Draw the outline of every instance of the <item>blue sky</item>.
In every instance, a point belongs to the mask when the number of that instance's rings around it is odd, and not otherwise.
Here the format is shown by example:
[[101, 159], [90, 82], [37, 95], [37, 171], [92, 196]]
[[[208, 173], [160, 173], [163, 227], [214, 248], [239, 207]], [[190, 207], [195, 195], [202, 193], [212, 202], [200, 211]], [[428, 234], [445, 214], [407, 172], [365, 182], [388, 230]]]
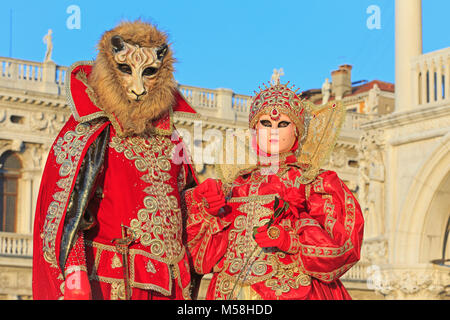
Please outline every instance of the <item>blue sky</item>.
[[[269, 81], [274, 68], [283, 68], [285, 73], [282, 81], [289, 81], [304, 90], [320, 87], [327, 76], [341, 64], [353, 64], [353, 81], [376, 79], [391, 82], [395, 80], [394, 29], [394, 0], [316, 0], [312, 1], [294, 0], [227, 0], [193, 0], [189, 1], [161, 0], [100, 1], [96, 0], [49, 0], [35, 1], [15, 0], [3, 4], [0, 13], [0, 27], [4, 41], [0, 42], [0, 55], [35, 61], [43, 61], [46, 47], [42, 40], [48, 29], [53, 29], [53, 60], [58, 64], [67, 66], [79, 60], [91, 60], [96, 58], [95, 47], [103, 32], [112, 28], [123, 19], [130, 20], [140, 18], [156, 24], [169, 35], [177, 60], [175, 78], [181, 84], [210, 88], [229, 88], [237, 93], [250, 95], [264, 82]], [[450, 47], [450, 18], [450, 0], [424, 0], [423, 5], [423, 42], [424, 52]], [[379, 6], [381, 15], [380, 29], [369, 29], [366, 22], [370, 16], [366, 11], [370, 5]], [[71, 14], [66, 12], [71, 4], [80, 7], [80, 29], [69, 29], [66, 23]], [[12, 47], [10, 41], [10, 17], [12, 9]]]

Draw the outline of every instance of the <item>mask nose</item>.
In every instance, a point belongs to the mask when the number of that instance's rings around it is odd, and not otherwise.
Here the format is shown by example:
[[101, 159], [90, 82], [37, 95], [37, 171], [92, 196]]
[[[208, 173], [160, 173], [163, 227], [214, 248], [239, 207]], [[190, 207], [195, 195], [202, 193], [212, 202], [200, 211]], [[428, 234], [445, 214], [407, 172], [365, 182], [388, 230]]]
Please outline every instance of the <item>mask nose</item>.
[[139, 100], [141, 96], [143, 96], [147, 93], [145, 89], [143, 90], [139, 93], [138, 93], [134, 90], [130, 90], [132, 91], [130, 92], [136, 96], [136, 100]]
[[277, 128], [271, 128], [270, 131], [270, 135], [273, 137], [279, 137], [279, 129]]
[[135, 100], [138, 100], [147, 93], [146, 89], [143, 82], [143, 79], [135, 74], [132, 80], [131, 84], [129, 88], [129, 91], [132, 96], [135, 96]]

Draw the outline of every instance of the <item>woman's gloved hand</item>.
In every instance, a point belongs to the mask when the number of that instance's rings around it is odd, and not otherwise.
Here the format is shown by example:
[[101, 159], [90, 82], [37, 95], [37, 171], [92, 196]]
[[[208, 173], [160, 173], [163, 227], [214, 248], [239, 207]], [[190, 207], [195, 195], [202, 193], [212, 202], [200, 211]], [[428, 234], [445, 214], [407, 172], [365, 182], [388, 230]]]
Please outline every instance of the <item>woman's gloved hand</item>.
[[216, 180], [208, 178], [194, 189], [193, 194], [194, 198], [197, 202], [202, 203], [204, 208], [209, 214], [213, 215], [217, 215], [222, 207], [225, 206], [225, 197], [222, 188], [222, 184], [220, 180]]
[[291, 243], [291, 238], [289, 232], [282, 227], [278, 225], [273, 225], [269, 227], [267, 225], [259, 227], [254, 237], [258, 245], [262, 248], [277, 248], [282, 251], [288, 251], [290, 247]]

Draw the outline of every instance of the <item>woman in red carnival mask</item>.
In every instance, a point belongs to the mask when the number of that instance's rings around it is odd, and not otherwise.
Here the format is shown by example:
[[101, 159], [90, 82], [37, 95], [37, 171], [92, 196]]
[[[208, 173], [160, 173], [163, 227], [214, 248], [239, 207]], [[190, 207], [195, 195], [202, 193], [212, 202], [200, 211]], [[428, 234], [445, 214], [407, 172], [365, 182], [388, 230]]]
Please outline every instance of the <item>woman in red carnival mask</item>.
[[317, 111], [312, 104], [300, 97], [286, 85], [279, 84], [279, 79], [253, 98], [249, 116], [249, 128], [254, 132], [252, 144], [259, 160], [256, 165], [239, 171], [228, 181], [208, 179], [195, 188], [187, 191], [185, 197], [189, 215], [187, 223], [188, 245], [196, 272], [200, 274], [213, 273], [205, 299], [246, 300], [261, 299], [266, 300], [289, 299], [351, 299], [339, 278], [359, 260], [363, 234], [363, 217], [358, 203], [352, 193], [334, 172], [321, 169], [335, 142], [345, 112], [333, 102]]

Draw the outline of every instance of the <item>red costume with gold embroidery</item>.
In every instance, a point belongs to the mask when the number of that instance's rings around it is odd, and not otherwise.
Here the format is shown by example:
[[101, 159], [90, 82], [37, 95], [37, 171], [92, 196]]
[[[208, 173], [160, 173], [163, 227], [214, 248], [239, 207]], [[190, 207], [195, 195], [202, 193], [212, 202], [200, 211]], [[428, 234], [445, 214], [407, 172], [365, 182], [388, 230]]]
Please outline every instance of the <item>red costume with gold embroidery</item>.
[[[320, 170], [321, 159], [328, 148], [320, 143], [334, 144], [337, 124], [332, 120], [342, 116], [339, 106], [333, 105], [315, 113], [308, 104], [285, 86], [278, 83], [263, 91], [254, 98], [250, 112], [250, 128], [254, 128], [260, 115], [269, 115], [274, 123], [279, 123], [281, 114], [287, 114], [300, 134], [291, 150], [275, 157], [267, 153], [262, 155], [271, 161], [264, 165], [262, 161], [233, 175], [233, 179], [214, 185], [214, 181], [206, 181], [197, 187], [186, 192], [188, 245], [196, 272], [200, 274], [214, 273], [205, 298], [210, 299], [351, 299], [339, 278], [359, 260], [363, 234], [363, 217], [357, 200], [335, 172]], [[223, 201], [226, 196], [226, 203], [220, 211], [216, 209]], [[255, 150], [261, 155], [261, 150], [253, 139]]]
[[[194, 200], [193, 189], [186, 191], [186, 200], [189, 208], [188, 231], [188, 245], [194, 258], [194, 265], [197, 272], [203, 274], [214, 272], [206, 298], [215, 299], [349, 299], [350, 297], [338, 278], [359, 261], [359, 252], [362, 241], [363, 221], [359, 205], [350, 191], [333, 171], [323, 171], [312, 183], [305, 185], [296, 183], [296, 179], [302, 174], [302, 168], [296, 161], [295, 156], [290, 156], [281, 164], [278, 173], [271, 175], [261, 174], [260, 170], [256, 169], [237, 178], [233, 184], [232, 195], [225, 206], [226, 212], [223, 216], [217, 217], [208, 214], [201, 203]], [[278, 224], [288, 231], [292, 239], [290, 247], [285, 252], [265, 250], [259, 247], [253, 238], [253, 226], [264, 226], [272, 216], [275, 196], [283, 197], [294, 189], [295, 199], [290, 205], [291, 210], [278, 218]]]
[[[154, 135], [122, 137], [118, 134], [122, 128], [115, 118], [108, 115], [94, 104], [87, 92], [88, 86], [79, 75], [82, 70], [87, 77], [91, 72], [91, 65], [79, 64], [70, 69], [69, 93], [74, 113], [54, 142], [45, 167], [36, 212], [34, 235], [33, 280], [33, 299], [59, 299], [64, 297], [65, 277], [75, 271], [87, 271], [94, 299], [125, 299], [124, 263], [128, 263], [128, 280], [131, 290], [131, 299], [190, 299], [191, 279], [188, 257], [183, 241], [183, 214], [180, 204], [180, 193], [195, 177], [184, 152], [184, 145], [173, 126], [173, 112], [195, 112], [177, 91], [175, 95], [175, 103], [169, 112], [153, 124], [156, 129]], [[132, 240], [126, 255], [121, 255], [114, 241], [123, 237], [122, 226], [126, 226]]]

